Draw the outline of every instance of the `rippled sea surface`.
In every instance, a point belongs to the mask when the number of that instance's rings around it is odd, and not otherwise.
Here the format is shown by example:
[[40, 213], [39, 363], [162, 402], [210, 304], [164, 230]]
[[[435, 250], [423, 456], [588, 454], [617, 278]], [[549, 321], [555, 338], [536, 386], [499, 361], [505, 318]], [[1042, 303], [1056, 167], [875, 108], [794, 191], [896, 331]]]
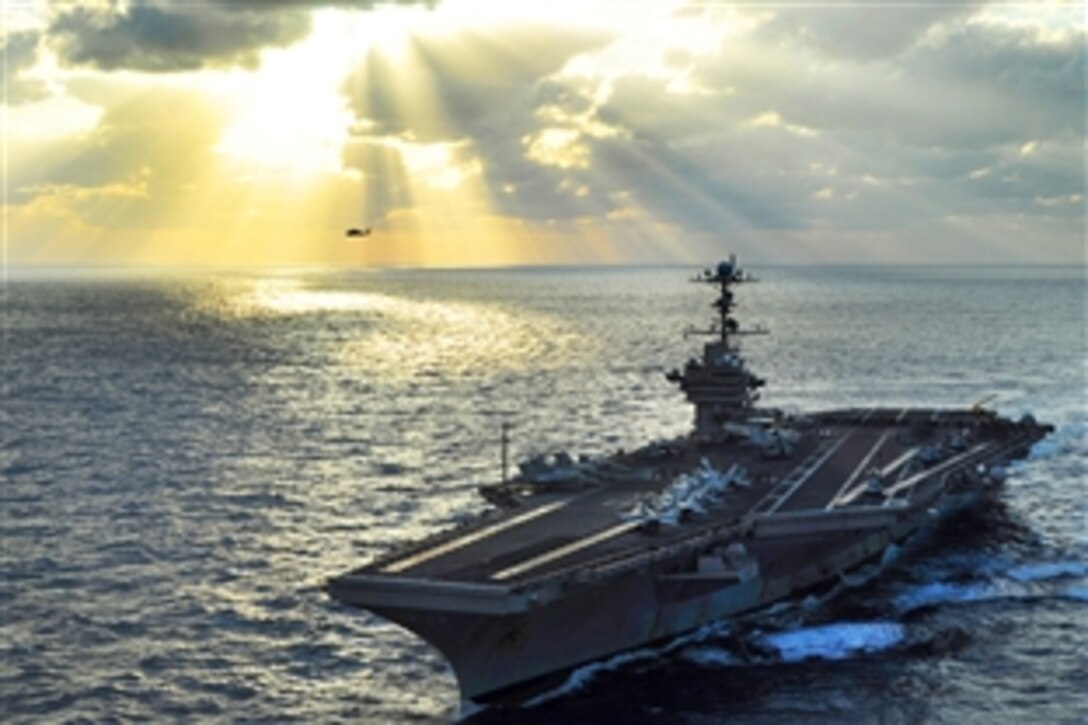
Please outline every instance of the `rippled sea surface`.
[[762, 282], [739, 289], [740, 316], [773, 329], [745, 346], [751, 366], [769, 379], [765, 404], [802, 409], [865, 405], [970, 405], [992, 393], [1002, 414], [1032, 412], [1058, 429], [1014, 470], [999, 505], [948, 526], [921, 542], [884, 577], [825, 602], [803, 601], [748, 627], [713, 625], [678, 642], [582, 669], [530, 707], [460, 711], [454, 678], [436, 651], [388, 622], [329, 600], [320, 589], [323, 580], [407, 540], [454, 524], [482, 507], [474, 488], [499, 476], [498, 425], [513, 421], [515, 455], [554, 449], [594, 453], [683, 433], [692, 415], [662, 374], [699, 350], [679, 332], [711, 314], [709, 291], [685, 282], [691, 269], [328, 272], [286, 271], [161, 278], [123, 276], [14, 277], [2, 289], [2, 361], [0, 705], [5, 721], [119, 720], [439, 721], [459, 717], [486, 722], [624, 721], [713, 722], [1082, 722], [1088, 718], [1088, 420], [1084, 269], [756, 268]]

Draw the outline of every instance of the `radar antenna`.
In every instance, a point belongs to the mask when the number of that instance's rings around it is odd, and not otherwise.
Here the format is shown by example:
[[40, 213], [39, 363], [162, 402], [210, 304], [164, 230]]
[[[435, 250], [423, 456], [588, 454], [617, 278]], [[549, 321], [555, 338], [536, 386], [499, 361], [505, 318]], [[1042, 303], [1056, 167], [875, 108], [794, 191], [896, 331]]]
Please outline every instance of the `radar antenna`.
[[735, 303], [731, 288], [734, 284], [756, 281], [738, 267], [735, 255], [730, 255], [729, 259], [695, 277], [690, 281], [719, 286], [719, 298], [712, 304], [717, 310], [717, 318], [708, 329], [686, 329], [685, 335], [696, 334], [717, 338], [705, 344], [702, 359], [691, 358], [683, 368], [670, 371], [665, 377], [679, 385], [695, 408], [695, 436], [705, 440], [714, 440], [726, 434], [726, 424], [748, 419], [759, 396], [758, 388], [764, 384], [764, 380], [748, 371], [735, 338], [742, 335], [767, 334], [764, 328], [742, 329], [732, 314]]
[[767, 334], [767, 330], [761, 327], [742, 329], [732, 315], [732, 311], [735, 305], [734, 296], [730, 288], [733, 284], [759, 281], [740, 268], [737, 264], [735, 254], [731, 254], [728, 261], [721, 262], [714, 270], [706, 269], [690, 281], [720, 286], [720, 295], [712, 304], [718, 311], [718, 318], [712, 326], [706, 329], [690, 328], [685, 330], [685, 335], [706, 335], [718, 337], [725, 349], [736, 350], [737, 346], [729, 340], [731, 336]]

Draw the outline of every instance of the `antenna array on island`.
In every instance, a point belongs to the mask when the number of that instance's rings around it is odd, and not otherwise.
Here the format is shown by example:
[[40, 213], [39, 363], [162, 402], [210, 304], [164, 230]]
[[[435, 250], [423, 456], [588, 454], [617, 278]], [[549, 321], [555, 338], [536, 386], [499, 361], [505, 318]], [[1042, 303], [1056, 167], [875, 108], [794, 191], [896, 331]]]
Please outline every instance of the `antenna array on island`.
[[731, 314], [734, 304], [734, 296], [730, 289], [733, 284], [759, 281], [737, 266], [736, 254], [731, 254], [728, 260], [720, 262], [716, 269], [706, 269], [699, 275], [691, 279], [691, 282], [720, 285], [720, 295], [713, 305], [718, 311], [718, 319], [715, 325], [707, 329], [687, 328], [684, 335], [709, 335], [719, 337], [722, 344], [728, 349], [733, 349], [729, 339], [730, 335], [768, 334], [764, 328], [741, 329]]

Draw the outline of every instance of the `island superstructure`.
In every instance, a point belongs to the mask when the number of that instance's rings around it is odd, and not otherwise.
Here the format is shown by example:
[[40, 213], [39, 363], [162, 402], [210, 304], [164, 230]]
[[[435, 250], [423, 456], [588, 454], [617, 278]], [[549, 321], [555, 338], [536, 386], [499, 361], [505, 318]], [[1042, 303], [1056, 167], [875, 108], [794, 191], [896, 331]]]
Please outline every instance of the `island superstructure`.
[[732, 314], [735, 302], [731, 285], [752, 279], [736, 267], [736, 258], [731, 256], [730, 261], [721, 263], [716, 271], [707, 270], [691, 281], [720, 286], [720, 295], [713, 305], [719, 311], [716, 324], [705, 330], [689, 329], [687, 334], [704, 334], [716, 338], [705, 345], [702, 360], [690, 359], [682, 370], [673, 370], [666, 375], [669, 380], [678, 383], [695, 409], [694, 434], [698, 439], [713, 440], [721, 435], [723, 424], [730, 422], [744, 422], [758, 398], [758, 388], [764, 384], [763, 380], [748, 371], [735, 341], [740, 335], [765, 333], [762, 329], [742, 330]]
[[1006, 477], [1007, 466], [1053, 429], [1027, 416], [1014, 422], [979, 406], [963, 409], [857, 407], [793, 415], [757, 406], [763, 380], [748, 370], [740, 350], [740, 336], [764, 331], [743, 329], [733, 316], [735, 285], [751, 280], [731, 258], [693, 280], [718, 289], [715, 320], [701, 356], [668, 373], [694, 407], [694, 425], [689, 435], [606, 457], [575, 460], [565, 454], [522, 462], [518, 476], [480, 490], [490, 505], [471, 523], [433, 535], [329, 580], [327, 588], [332, 597], [397, 622], [435, 646], [450, 661], [464, 698], [481, 701], [499, 698], [528, 682], [607, 656], [680, 635], [712, 621], [745, 615], [818, 586], [832, 584], [867, 563], [884, 559], [894, 547], [926, 525], [994, 495]]

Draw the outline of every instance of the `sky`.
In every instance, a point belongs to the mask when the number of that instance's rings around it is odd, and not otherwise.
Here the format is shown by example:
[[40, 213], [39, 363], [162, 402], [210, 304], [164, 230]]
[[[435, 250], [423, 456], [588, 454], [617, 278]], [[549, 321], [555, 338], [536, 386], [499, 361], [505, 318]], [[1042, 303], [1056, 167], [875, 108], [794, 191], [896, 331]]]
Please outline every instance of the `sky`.
[[[706, 263], [731, 250], [761, 264], [1085, 264], [1085, 6], [1083, 2], [686, 2], [671, 0], [507, 2], [500, 0], [363, 1], [147, 0], [4, 0], [3, 9], [3, 265], [144, 265], [169, 267], [258, 265], [425, 266]], [[349, 227], [371, 228], [369, 237], [345, 237]]]

